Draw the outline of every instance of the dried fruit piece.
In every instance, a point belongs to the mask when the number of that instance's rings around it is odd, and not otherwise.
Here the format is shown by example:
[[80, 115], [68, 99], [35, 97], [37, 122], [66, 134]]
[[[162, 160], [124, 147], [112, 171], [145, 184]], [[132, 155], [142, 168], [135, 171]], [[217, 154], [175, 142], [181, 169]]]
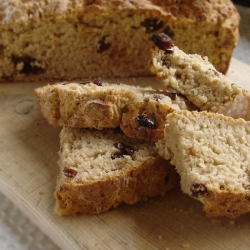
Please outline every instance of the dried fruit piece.
[[14, 56], [12, 58], [15, 65], [21, 65], [22, 63], [22, 70], [21, 68], [20, 73], [25, 74], [39, 74], [43, 72], [44, 70], [44, 69], [35, 65], [36, 59], [33, 58], [28, 56], [24, 57], [20, 57]]
[[102, 81], [99, 79], [94, 79], [93, 82], [95, 85], [102, 86]]
[[160, 34], [156, 34], [152, 36], [152, 40], [156, 46], [160, 49], [165, 51], [165, 52], [169, 54], [173, 53], [173, 50], [174, 44], [170, 37], [167, 35], [163, 33], [158, 33]]
[[105, 51], [111, 47], [111, 44], [110, 43], [106, 43], [105, 41], [105, 37], [103, 38], [101, 38], [103, 39], [99, 41], [98, 44], [97, 52], [100, 53]]
[[142, 22], [141, 25], [145, 27], [146, 29], [146, 33], [149, 33], [154, 32], [164, 27], [164, 25], [163, 21], [157, 20], [159, 19], [153, 18], [155, 19], [147, 19]]
[[123, 158], [125, 156], [123, 155], [128, 155], [132, 157], [134, 153], [135, 149], [132, 147], [126, 144], [120, 142], [116, 142], [115, 144], [114, 142], [114, 146], [118, 149], [120, 150], [118, 151], [121, 151], [111, 155], [111, 159], [119, 158]]
[[140, 126], [145, 127], [152, 128], [150, 129], [155, 129], [156, 127], [156, 126], [155, 122], [146, 116], [142, 115], [140, 116], [138, 116], [135, 118], [137, 122], [138, 122]]
[[121, 152], [117, 152], [117, 153], [111, 155], [111, 159], [113, 160], [117, 158], [124, 158], [124, 156]]
[[78, 172], [75, 170], [70, 168], [64, 167], [63, 171], [65, 176], [71, 178], [75, 177], [76, 176]]
[[203, 195], [207, 193], [207, 187], [205, 186], [206, 185], [200, 182], [196, 182], [192, 184], [190, 188], [191, 193], [191, 197], [192, 196], [197, 198], [199, 195]]

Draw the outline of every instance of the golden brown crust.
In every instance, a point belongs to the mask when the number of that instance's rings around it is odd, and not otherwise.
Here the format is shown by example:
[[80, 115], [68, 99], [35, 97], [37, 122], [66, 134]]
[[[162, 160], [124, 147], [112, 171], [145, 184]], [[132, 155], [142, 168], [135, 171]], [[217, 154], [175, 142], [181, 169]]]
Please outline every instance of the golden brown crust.
[[[181, 109], [195, 110], [195, 107], [191, 105], [185, 98], [176, 94], [165, 91], [157, 91], [150, 88], [145, 88], [133, 87], [129, 85], [121, 85], [103, 83], [103, 86], [97, 86], [92, 83], [84, 84], [74, 83], [62, 84], [48, 85], [35, 90], [41, 108], [44, 116], [51, 125], [75, 127], [76, 128], [94, 128], [99, 129], [120, 127], [125, 134], [130, 137], [157, 141], [163, 138], [163, 132], [166, 121], [166, 115], [174, 111]], [[145, 117], [143, 123], [137, 120], [141, 117]]]
[[139, 166], [128, 169], [121, 174], [115, 175], [115, 173], [112, 177], [90, 182], [76, 183], [69, 181], [60, 186], [59, 190], [56, 190], [55, 194], [57, 201], [57, 206], [56, 210], [59, 215], [73, 215], [78, 213], [87, 214], [100, 213], [116, 207], [121, 203], [134, 204], [146, 197], [150, 198], [159, 195], [164, 195], [166, 191], [175, 188], [179, 186], [179, 176], [176, 172], [174, 166], [170, 165], [170, 163], [159, 156], [155, 157], [152, 157], [148, 159]]
[[[130, 137], [135, 138], [146, 139], [152, 141], [158, 141], [164, 137], [164, 128], [167, 121], [166, 120], [167, 115], [179, 109], [173, 106], [163, 105], [162, 106], [160, 100], [158, 104], [152, 103], [150, 106], [150, 100], [145, 104], [149, 105], [144, 109], [142, 109], [141, 103], [134, 105], [130, 105], [128, 112], [124, 113], [121, 120], [120, 127], [125, 134]], [[148, 126], [141, 126], [136, 119], [142, 115], [152, 119], [155, 123], [155, 129]]]
[[249, 191], [245, 193], [236, 193], [225, 191], [227, 192], [220, 191], [218, 192], [210, 192], [206, 195], [203, 197], [199, 198], [204, 204], [204, 212], [205, 210], [207, 216], [210, 217], [221, 216], [225, 216], [229, 218], [235, 218], [250, 211], [250, 191]]
[[[130, 10], [141, 9], [142, 11], [149, 10], [155, 10], [162, 14], [164, 13], [170, 15], [170, 13], [177, 18], [184, 18], [199, 21], [212, 21], [216, 22], [218, 18], [221, 21], [226, 20], [228, 27], [233, 26], [237, 27], [238, 16], [234, 14], [236, 12], [234, 7], [229, 0], [222, 1], [214, 0], [207, 1], [199, 0], [184, 0], [179, 3], [172, 0], [166, 0], [162, 1], [156, 0], [136, 0], [132, 1], [126, 0], [122, 1], [112, 0], [108, 1], [102, 0], [77, 0], [73, 1], [65, 0], [43, 0], [35, 1], [31, 0], [27, 1], [18, 1], [13, 0], [6, 2], [2, 2], [0, 6], [0, 21], [4, 22], [9, 21], [21, 21], [30, 17], [28, 16], [32, 16], [39, 18], [56, 14], [65, 14], [76, 11], [87, 12], [93, 12], [93, 9], [103, 9], [108, 14], [112, 14], [113, 11], [128, 9]], [[231, 17], [236, 19], [227, 19]]]
[[[232, 83], [226, 76], [216, 70], [213, 65], [209, 62], [207, 58], [203, 58], [199, 55], [195, 54], [187, 54], [176, 46], [172, 45], [171, 48], [171, 53], [167, 53], [156, 43], [157, 46], [152, 46], [152, 58], [148, 64], [150, 68], [156, 75], [156, 76], [166, 88], [171, 88], [185, 96], [192, 103], [203, 111], [215, 112], [236, 118], [242, 118], [246, 120], [250, 120], [250, 96], [249, 92]], [[164, 37], [169, 38], [166, 35], [161, 33]]]

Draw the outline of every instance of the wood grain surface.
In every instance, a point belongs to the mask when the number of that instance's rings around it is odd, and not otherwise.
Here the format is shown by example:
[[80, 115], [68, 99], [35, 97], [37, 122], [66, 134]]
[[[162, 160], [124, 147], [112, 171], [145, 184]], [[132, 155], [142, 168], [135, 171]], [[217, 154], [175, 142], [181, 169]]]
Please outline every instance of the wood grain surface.
[[[234, 220], [223, 218], [206, 218], [201, 203], [181, 193], [179, 189], [170, 191], [163, 197], [158, 197], [144, 201], [132, 206], [122, 204], [117, 208], [99, 215], [82, 215], [74, 217], [59, 217], [54, 214], [55, 201], [53, 195], [58, 169], [57, 165], [59, 144], [59, 129], [48, 125], [42, 115], [34, 94], [34, 89], [47, 83], [5, 83], [0, 85], [0, 190], [54, 241], [61, 249], [171, 249], [249, 249], [250, 243], [250, 214], [246, 214]], [[234, 82], [250, 91], [250, 67], [238, 61], [233, 59], [227, 75]], [[147, 78], [120, 79], [119, 82], [145, 85], [158, 84], [152, 76]]]

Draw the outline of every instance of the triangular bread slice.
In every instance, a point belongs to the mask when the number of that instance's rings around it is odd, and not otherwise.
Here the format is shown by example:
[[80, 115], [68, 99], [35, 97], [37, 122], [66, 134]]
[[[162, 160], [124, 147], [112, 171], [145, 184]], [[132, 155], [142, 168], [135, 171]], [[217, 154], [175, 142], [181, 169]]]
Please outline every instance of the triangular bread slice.
[[250, 120], [250, 93], [234, 84], [224, 75], [217, 71], [213, 65], [208, 61], [207, 57], [202, 57], [196, 54], [187, 54], [178, 48], [168, 36], [163, 33], [152, 36], [155, 43], [151, 50], [152, 58], [148, 64], [151, 70], [163, 84], [167, 89], [171, 88], [184, 96], [202, 111], [207, 110], [205, 111], [220, 113], [236, 118], [242, 118], [246, 120]]
[[179, 186], [179, 176], [172, 165], [162, 157], [158, 155], [156, 145], [152, 142], [128, 138], [117, 129], [106, 129], [102, 130], [88, 129], [81, 129], [65, 127], [61, 129], [60, 138], [59, 164], [60, 168], [55, 195], [57, 201], [56, 212], [59, 215], [73, 215], [78, 213], [87, 214], [92, 214], [104, 212], [124, 202], [128, 204], [134, 204], [145, 197], [153, 197], [159, 195], [164, 195], [166, 191]]
[[230, 117], [215, 113], [201, 112], [178, 111], [168, 115], [168, 123], [165, 129], [165, 138], [157, 143], [160, 155], [167, 159], [171, 158], [171, 164], [175, 165], [177, 170], [181, 177], [181, 187], [183, 192], [201, 201], [204, 205], [207, 216], [225, 216], [233, 218], [250, 211], [250, 123], [242, 119], [234, 119]]
[[94, 80], [89, 82], [75, 83], [61, 83], [45, 86], [35, 89], [35, 92], [38, 97], [38, 101], [44, 116], [48, 120], [49, 124], [63, 126], [83, 128], [94, 128], [99, 129], [121, 127], [122, 131], [129, 137], [145, 139], [155, 141], [163, 138], [163, 131], [166, 120], [166, 115], [176, 110], [185, 109], [193, 110], [196, 109], [185, 97], [172, 92], [157, 90], [150, 88], [137, 87], [124, 84], [111, 84], [98, 80]]

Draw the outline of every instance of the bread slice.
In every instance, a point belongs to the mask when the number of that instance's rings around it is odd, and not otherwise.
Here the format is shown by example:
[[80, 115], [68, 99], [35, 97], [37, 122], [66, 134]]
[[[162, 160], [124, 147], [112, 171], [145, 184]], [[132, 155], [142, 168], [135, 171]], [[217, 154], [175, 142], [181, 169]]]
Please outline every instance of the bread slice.
[[83, 128], [94, 128], [99, 129], [120, 127], [127, 136], [155, 141], [163, 138], [164, 128], [166, 121], [166, 115], [171, 112], [182, 109], [187, 109], [191, 110], [196, 109], [185, 97], [166, 91], [155, 90], [151, 88], [143, 88], [122, 84], [111, 84], [103, 82], [99, 80], [92, 80], [94, 81], [79, 83], [60, 83], [53, 85], [48, 85], [34, 90], [38, 97], [38, 101], [41, 107], [44, 117], [48, 120], [49, 124], [63, 126]]
[[55, 196], [57, 201], [56, 212], [59, 215], [74, 215], [78, 213], [87, 214], [92, 214], [104, 212], [124, 202], [128, 204], [134, 204], [146, 197], [153, 197], [159, 195], [164, 195], [166, 191], [179, 186], [179, 177], [174, 168], [170, 163], [157, 154], [155, 143], [129, 138], [116, 129], [105, 129], [101, 131], [93, 129], [76, 129], [65, 127], [61, 130], [60, 137], [60, 149], [59, 154], [60, 158], [58, 163], [60, 167]]
[[175, 165], [181, 177], [181, 187], [183, 192], [201, 201], [204, 205], [207, 216], [224, 216], [234, 218], [250, 211], [250, 123], [242, 119], [236, 119], [220, 114], [204, 112], [178, 111], [168, 115], [168, 124], [165, 129], [165, 138], [157, 143], [160, 155], [167, 159], [171, 158], [171, 164]]
[[174, 37], [176, 44], [188, 53], [198, 53], [209, 58], [219, 71], [226, 72], [233, 50], [236, 46], [239, 36], [239, 22], [240, 18], [236, 8], [230, 0], [168, 1], [129, 0], [117, 1], [91, 0], [34, 0], [18, 1], [1, 0], [0, 5], [0, 81], [9, 81], [80, 80], [87, 78], [124, 76], [122, 77], [150, 75], [150, 72], [146, 65], [150, 57], [151, 36], [156, 32], [165, 32]]
[[203, 111], [215, 112], [230, 116], [234, 118], [243, 118], [250, 121], [250, 93], [234, 84], [224, 75], [217, 71], [213, 65], [208, 61], [207, 57], [202, 57], [197, 54], [188, 54], [177, 47], [169, 37], [162, 33], [154, 36], [154, 41], [156, 45], [152, 47], [152, 58], [149, 63], [150, 70], [155, 73], [157, 77], [163, 84], [167, 88], [171, 88], [185, 96], [192, 103]]

